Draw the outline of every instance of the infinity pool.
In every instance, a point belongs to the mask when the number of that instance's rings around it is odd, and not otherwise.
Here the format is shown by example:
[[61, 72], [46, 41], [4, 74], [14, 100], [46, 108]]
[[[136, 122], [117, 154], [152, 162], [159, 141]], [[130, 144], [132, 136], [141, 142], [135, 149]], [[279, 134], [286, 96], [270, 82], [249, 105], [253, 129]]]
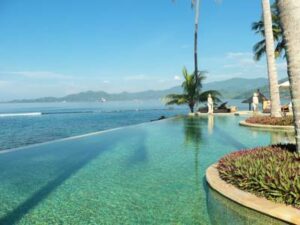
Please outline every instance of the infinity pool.
[[209, 188], [205, 180], [205, 171], [208, 166], [216, 161], [223, 155], [235, 150], [273, 143], [286, 142], [292, 137], [286, 133], [274, 133], [248, 129], [238, 126], [241, 117], [226, 116], [191, 119], [183, 117], [133, 126], [102, 133], [48, 143], [0, 153], [0, 224], [26, 224], [30, 225], [55, 224], [87, 225], [94, 224], [199, 224], [207, 225], [214, 224], [228, 224], [232, 225], [243, 224], [284, 224], [284, 223], [245, 208], [224, 198]]

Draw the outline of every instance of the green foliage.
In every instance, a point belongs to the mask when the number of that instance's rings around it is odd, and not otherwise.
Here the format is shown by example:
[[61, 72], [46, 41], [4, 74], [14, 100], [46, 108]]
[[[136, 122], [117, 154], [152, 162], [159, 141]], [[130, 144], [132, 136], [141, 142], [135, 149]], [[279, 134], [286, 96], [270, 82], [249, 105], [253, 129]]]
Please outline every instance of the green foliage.
[[[285, 42], [283, 38], [283, 30], [280, 23], [279, 11], [276, 3], [275, 2], [272, 6], [272, 11], [273, 31], [274, 41], [276, 42], [275, 55], [276, 57], [280, 57], [283, 53], [285, 50]], [[254, 56], [255, 60], [260, 60], [262, 56], [266, 53], [266, 43], [265, 38], [262, 39], [262, 40], [255, 44], [253, 48]], [[260, 34], [262, 37], [265, 37], [265, 33], [264, 26], [263, 18], [261, 18], [261, 20], [252, 24], [252, 29], [256, 34]]]
[[295, 123], [294, 122], [293, 116], [287, 116], [279, 118], [275, 117], [267, 116], [256, 116], [246, 119], [247, 124], [248, 123], [257, 124], [269, 125], [278, 126], [291, 126]]
[[238, 188], [249, 192], [261, 197], [264, 197], [275, 202], [291, 205], [300, 209], [300, 154], [296, 152], [296, 145], [289, 145], [276, 145], [265, 147], [260, 147], [255, 149], [231, 153], [220, 160], [218, 166], [218, 170], [221, 178], [228, 183], [232, 184]]
[[193, 73], [194, 74], [189, 74], [186, 68], [183, 68], [182, 74], [183, 73], [184, 80], [182, 84], [183, 94], [170, 94], [165, 97], [165, 104], [168, 105], [176, 104], [178, 105], [187, 104], [190, 108], [191, 112], [195, 111], [194, 110], [194, 107], [197, 103], [202, 102], [206, 102], [207, 100], [208, 95], [211, 94], [215, 102], [219, 102], [220, 100], [218, 97], [222, 95], [217, 91], [213, 90], [209, 90], [201, 93], [202, 86], [202, 82], [205, 78], [205, 73], [207, 73], [203, 71], [196, 75]]

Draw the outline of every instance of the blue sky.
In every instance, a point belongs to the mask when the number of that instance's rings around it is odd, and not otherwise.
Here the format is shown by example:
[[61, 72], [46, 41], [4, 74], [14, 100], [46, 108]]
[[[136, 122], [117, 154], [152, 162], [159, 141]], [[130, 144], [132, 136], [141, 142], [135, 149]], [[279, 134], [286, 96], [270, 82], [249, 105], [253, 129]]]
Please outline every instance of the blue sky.
[[[186, 66], [191, 72], [193, 68], [193, 44], [194, 14], [191, 9], [189, 0], [177, 0], [176, 4], [172, 4], [171, 0], [126, 0], [120, 1], [98, 0], [0, 0], [0, 100], [5, 100], [17, 98], [29, 98], [45, 96], [61, 96], [72, 93], [89, 90], [102, 90], [110, 92], [133, 91], [138, 91], [150, 89], [163, 89], [180, 84], [182, 66]], [[222, 4], [217, 3], [213, 0], [203, 0], [201, 11], [199, 33], [199, 57], [200, 69], [209, 72], [207, 82], [227, 79], [233, 77], [253, 78], [258, 77], [267, 77], [265, 61], [257, 63], [253, 62], [252, 45], [261, 38], [254, 35], [250, 28], [252, 22], [260, 18], [261, 10], [260, 0], [223, 0]], [[281, 78], [286, 76], [286, 66], [283, 60], [278, 60], [278, 69]]]

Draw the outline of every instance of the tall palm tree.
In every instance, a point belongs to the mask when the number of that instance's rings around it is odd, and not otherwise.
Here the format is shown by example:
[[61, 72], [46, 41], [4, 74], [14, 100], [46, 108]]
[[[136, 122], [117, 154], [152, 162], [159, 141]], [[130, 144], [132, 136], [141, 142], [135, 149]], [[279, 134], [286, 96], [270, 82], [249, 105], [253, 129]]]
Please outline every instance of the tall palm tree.
[[195, 11], [195, 22], [194, 39], [194, 72], [196, 75], [196, 84], [198, 81], [197, 76], [198, 78], [198, 31], [199, 23], [200, 5], [200, 1], [202, 0], [192, 0], [192, 5]]
[[[194, 31], [194, 72], [197, 76], [196, 77], [196, 82], [198, 82], [197, 78], [198, 76], [199, 71], [198, 66], [198, 32], [199, 22], [200, 6], [201, 0], [191, 0], [192, 8], [193, 8], [195, 12]], [[175, 2], [175, 0], [172, 1]]]
[[[272, 23], [273, 35], [275, 42], [276, 45], [275, 50], [275, 57], [277, 58], [283, 55], [285, 56], [284, 51], [285, 53], [285, 43], [283, 37], [283, 32], [282, 27], [280, 23], [279, 11], [276, 3], [273, 3], [271, 7], [272, 19]], [[254, 45], [253, 49], [254, 55], [255, 60], [258, 61], [261, 59], [264, 54], [266, 54], [266, 45], [265, 32], [263, 18], [260, 18], [262, 19], [252, 24], [252, 30], [257, 34], [262, 35], [263, 39]]]
[[280, 12], [280, 20], [282, 24], [284, 36], [284, 39], [286, 43], [286, 50], [288, 66], [288, 74], [291, 86], [291, 95], [292, 99], [295, 125], [296, 137], [297, 149], [300, 153], [300, 0], [277, 0], [278, 7]]
[[184, 94], [172, 94], [168, 95], [165, 97], [166, 105], [174, 105], [172, 104], [182, 105], [186, 104], [188, 105], [191, 112], [192, 114], [194, 111], [195, 105], [199, 103], [200, 102], [206, 102], [208, 96], [210, 93], [215, 100], [215, 101], [219, 101], [221, 100], [217, 97], [221, 95], [218, 91], [212, 90], [201, 92], [202, 86], [202, 82], [205, 78], [205, 72], [201, 72], [197, 74], [197, 79], [194, 73], [190, 75], [185, 67], [183, 70], [184, 82], [182, 83], [183, 93]]
[[278, 81], [277, 69], [276, 66], [274, 48], [274, 40], [272, 26], [272, 18], [270, 2], [269, 0], [262, 0], [263, 15], [264, 25], [264, 30], [266, 42], [266, 51], [268, 68], [269, 84], [271, 103], [271, 116], [280, 117], [281, 117], [281, 112], [280, 99]]

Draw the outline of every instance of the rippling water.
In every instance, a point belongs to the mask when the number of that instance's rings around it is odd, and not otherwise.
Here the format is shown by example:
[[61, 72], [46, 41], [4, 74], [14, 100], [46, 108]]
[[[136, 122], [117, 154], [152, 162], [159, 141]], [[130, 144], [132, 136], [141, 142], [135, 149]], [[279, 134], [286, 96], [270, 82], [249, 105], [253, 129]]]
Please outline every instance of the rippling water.
[[144, 224], [227, 225], [282, 225], [287, 224], [243, 207], [228, 200], [210, 189], [205, 180], [205, 172], [208, 166], [214, 163], [222, 156], [236, 150], [274, 143], [286, 142], [288, 137], [284, 132], [273, 132], [257, 130], [239, 126], [239, 121], [244, 118], [232, 116], [189, 118], [179, 117], [167, 120], [127, 127], [108, 132], [34, 146], [17, 151], [0, 152], [0, 224], [9, 225], [27, 225], [78, 224], [83, 225], [106, 224], [121, 224], [136, 225]]

